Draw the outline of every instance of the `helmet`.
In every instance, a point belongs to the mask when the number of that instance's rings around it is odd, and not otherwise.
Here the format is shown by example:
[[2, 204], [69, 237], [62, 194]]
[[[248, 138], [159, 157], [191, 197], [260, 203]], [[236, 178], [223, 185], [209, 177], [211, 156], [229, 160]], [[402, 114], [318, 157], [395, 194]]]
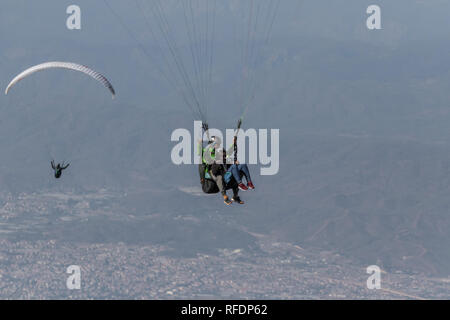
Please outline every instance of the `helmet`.
[[220, 146], [221, 145], [221, 141], [220, 137], [215, 136], [211, 136], [211, 138], [209, 142], [207, 143], [212, 144], [216, 146]]

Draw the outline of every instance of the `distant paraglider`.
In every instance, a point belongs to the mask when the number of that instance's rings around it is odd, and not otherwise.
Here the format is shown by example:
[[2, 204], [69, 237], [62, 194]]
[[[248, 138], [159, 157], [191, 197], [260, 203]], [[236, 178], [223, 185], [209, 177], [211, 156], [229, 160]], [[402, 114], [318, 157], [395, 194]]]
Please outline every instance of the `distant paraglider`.
[[99, 73], [93, 70], [88, 67], [78, 64], [69, 62], [47, 62], [45, 63], [39, 64], [29, 68], [22, 72], [13, 79], [8, 85], [5, 91], [5, 95], [7, 95], [10, 89], [16, 84], [33, 73], [53, 68], [60, 68], [67, 69], [84, 73], [98, 81], [104, 85], [111, 93], [113, 99], [115, 96], [115, 91], [112, 85], [106, 77]]
[[[5, 90], [5, 95], [7, 95], [11, 88], [19, 82], [32, 74], [36, 72], [43, 71], [49, 69], [55, 68], [59, 68], [71, 70], [81, 72], [91, 77], [104, 85], [111, 93], [113, 99], [115, 96], [115, 90], [112, 85], [106, 77], [99, 73], [89, 68], [89, 67], [74, 63], [68, 62], [56, 62], [47, 62], [36, 65], [29, 68], [19, 74], [10, 82]], [[51, 166], [54, 171], [54, 176], [57, 180], [62, 176], [62, 171], [68, 168], [69, 164], [60, 163], [56, 164], [52, 159]]]

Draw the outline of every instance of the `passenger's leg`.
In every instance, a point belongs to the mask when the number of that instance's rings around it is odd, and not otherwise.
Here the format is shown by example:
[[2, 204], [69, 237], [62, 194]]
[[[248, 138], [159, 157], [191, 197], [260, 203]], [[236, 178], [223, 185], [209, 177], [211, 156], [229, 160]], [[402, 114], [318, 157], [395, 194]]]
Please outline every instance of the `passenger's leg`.
[[238, 166], [237, 164], [237, 169], [242, 172], [245, 176], [247, 181], [247, 183], [252, 181], [251, 178], [248, 167], [246, 164], [239, 164]]
[[228, 170], [231, 171], [232, 174], [238, 185], [239, 184], [242, 182], [241, 177], [239, 173], [238, 167], [234, 164], [233, 165], [232, 164]]

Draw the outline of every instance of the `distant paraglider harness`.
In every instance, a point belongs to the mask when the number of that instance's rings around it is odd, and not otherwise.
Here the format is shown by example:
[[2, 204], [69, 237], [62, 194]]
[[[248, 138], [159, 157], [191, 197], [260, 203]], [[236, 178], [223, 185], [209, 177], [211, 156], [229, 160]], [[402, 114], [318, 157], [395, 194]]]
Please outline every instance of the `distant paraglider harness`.
[[64, 160], [62, 164], [59, 164], [59, 162], [56, 166], [53, 160], [51, 162], [51, 166], [54, 171], [54, 175], [57, 179], [61, 177], [62, 171], [68, 168], [70, 164], [65, 165], [64, 162]]

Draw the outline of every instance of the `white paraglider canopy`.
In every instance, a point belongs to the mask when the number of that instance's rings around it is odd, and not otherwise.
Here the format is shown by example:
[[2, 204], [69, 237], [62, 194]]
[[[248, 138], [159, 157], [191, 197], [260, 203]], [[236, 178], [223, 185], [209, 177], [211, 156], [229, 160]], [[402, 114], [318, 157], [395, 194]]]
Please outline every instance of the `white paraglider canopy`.
[[88, 67], [78, 64], [69, 62], [53, 62], [48, 62], [36, 65], [25, 70], [15, 77], [8, 85], [5, 91], [6, 96], [12, 87], [23, 79], [36, 72], [41, 71], [48, 69], [55, 68], [60, 68], [72, 70], [77, 71], [84, 73], [98, 81], [104, 85], [111, 93], [113, 99], [115, 96], [115, 91], [112, 85], [106, 77], [99, 73], [93, 70]]

